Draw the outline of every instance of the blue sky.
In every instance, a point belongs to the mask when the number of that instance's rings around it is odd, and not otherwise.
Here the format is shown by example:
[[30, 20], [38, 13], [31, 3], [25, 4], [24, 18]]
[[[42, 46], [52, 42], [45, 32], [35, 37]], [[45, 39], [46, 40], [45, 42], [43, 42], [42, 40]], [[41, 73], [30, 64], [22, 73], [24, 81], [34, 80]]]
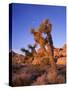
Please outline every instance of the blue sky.
[[53, 42], [55, 47], [62, 47], [65, 42], [66, 44], [66, 7], [62, 6], [55, 6], [39, 5], [23, 4], [13, 4], [12, 7], [12, 49], [17, 52], [20, 52], [20, 50], [22, 47], [27, 48], [28, 43], [29, 44], [32, 44], [33, 46], [34, 41], [33, 37], [30, 32], [30, 28], [32, 27], [33, 28], [37, 28], [39, 25], [43, 20], [48, 18], [52, 24], [52, 30], [51, 34], [52, 32]]

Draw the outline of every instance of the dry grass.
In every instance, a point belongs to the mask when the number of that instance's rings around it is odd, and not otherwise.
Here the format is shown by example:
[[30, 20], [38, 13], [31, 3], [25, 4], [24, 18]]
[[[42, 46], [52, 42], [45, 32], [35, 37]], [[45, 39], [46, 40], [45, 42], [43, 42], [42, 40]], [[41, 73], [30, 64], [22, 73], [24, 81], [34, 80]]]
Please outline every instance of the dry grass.
[[13, 70], [12, 75], [12, 86], [23, 86], [38, 85], [44, 85], [49, 84], [53, 84], [57, 83], [55, 84], [64, 83], [66, 82], [66, 77], [65, 79], [66, 73], [65, 74], [66, 70], [65, 72], [66, 68], [63, 66], [57, 66], [57, 72], [58, 72], [56, 77], [56, 81], [54, 83], [54, 80], [52, 79], [54, 79], [52, 75], [54, 74], [50, 72], [52, 71], [49, 71], [50, 67], [49, 65], [44, 66], [46, 65], [17, 65], [19, 66], [15, 65], [17, 66], [13, 66], [13, 68], [12, 72]]

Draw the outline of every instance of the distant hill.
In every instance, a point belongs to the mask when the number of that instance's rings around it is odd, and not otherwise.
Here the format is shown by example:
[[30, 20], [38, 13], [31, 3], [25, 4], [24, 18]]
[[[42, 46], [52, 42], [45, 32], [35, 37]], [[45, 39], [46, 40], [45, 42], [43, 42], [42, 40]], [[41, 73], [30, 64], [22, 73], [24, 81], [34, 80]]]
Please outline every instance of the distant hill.
[[24, 60], [25, 56], [21, 54], [16, 53], [13, 51], [9, 52], [9, 54], [10, 58], [11, 56], [12, 64], [19, 64], [24, 62]]

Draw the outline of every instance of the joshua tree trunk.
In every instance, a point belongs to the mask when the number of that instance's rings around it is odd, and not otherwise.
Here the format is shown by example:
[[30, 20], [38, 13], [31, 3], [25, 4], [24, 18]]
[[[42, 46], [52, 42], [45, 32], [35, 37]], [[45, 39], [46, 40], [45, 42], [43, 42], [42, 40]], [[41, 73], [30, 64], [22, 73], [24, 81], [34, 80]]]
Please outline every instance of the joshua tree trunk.
[[54, 83], [56, 83], [57, 73], [56, 64], [54, 60], [54, 56], [53, 45], [52, 37], [50, 33], [47, 34], [48, 43], [49, 41], [48, 45], [49, 43], [48, 47], [50, 55], [49, 56], [50, 60], [49, 58], [51, 67], [49, 72], [48, 75], [49, 80], [50, 80]]
[[48, 45], [48, 49], [50, 56], [50, 61], [51, 67], [55, 67], [54, 68], [56, 67], [54, 60], [54, 55], [53, 46], [53, 42], [52, 37], [50, 33], [47, 34]]

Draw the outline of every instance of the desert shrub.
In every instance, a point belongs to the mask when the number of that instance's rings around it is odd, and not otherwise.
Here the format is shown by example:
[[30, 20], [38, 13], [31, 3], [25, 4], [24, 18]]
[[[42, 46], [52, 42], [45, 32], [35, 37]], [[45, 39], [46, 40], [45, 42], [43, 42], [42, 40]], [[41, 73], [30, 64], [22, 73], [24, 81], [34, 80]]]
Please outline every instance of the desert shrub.
[[57, 83], [60, 84], [67, 82], [65, 81], [65, 77], [62, 75], [58, 75], [57, 78]]
[[46, 73], [43, 74], [36, 79], [32, 84], [33, 85], [43, 85], [48, 83], [46, 79]]
[[17, 74], [13, 75], [12, 84], [14, 86], [27, 86], [31, 84], [32, 82], [31, 76], [32, 78], [31, 74], [25, 73], [19, 73], [21, 74]]

